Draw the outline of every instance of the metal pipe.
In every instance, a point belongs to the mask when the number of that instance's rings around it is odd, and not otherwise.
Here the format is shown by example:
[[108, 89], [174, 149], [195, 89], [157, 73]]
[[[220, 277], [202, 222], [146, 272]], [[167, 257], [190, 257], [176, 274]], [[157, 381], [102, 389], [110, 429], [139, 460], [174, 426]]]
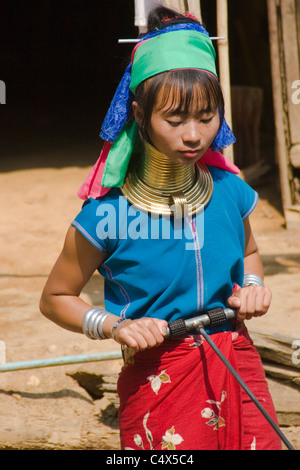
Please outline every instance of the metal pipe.
[[111, 351], [109, 352], [95, 353], [89, 354], [85, 354], [73, 356], [66, 356], [25, 361], [15, 362], [3, 364], [0, 365], [0, 372], [4, 372], [20, 370], [40, 368], [46, 367], [57, 366], [82, 363], [104, 361], [109, 360], [122, 359], [122, 351]]
[[281, 431], [278, 425], [274, 421], [257, 399], [230, 363], [221, 352], [215, 344], [207, 333], [204, 328], [199, 328], [199, 332], [206, 340], [227, 368], [238, 382], [243, 389], [247, 394], [252, 401], [260, 411], [289, 450], [294, 450], [293, 447], [285, 436]]
[[179, 319], [168, 323], [168, 336], [178, 336], [186, 333], [191, 329], [195, 329], [205, 338], [207, 342], [215, 352], [240, 385], [260, 411], [290, 451], [294, 449], [282, 432], [277, 424], [273, 420], [254, 395], [230, 363], [215, 344], [208, 333], [205, 331], [204, 327], [209, 325], [212, 326], [216, 326], [225, 321], [236, 316], [236, 310], [230, 309], [215, 308], [206, 312], [200, 316], [185, 320]]

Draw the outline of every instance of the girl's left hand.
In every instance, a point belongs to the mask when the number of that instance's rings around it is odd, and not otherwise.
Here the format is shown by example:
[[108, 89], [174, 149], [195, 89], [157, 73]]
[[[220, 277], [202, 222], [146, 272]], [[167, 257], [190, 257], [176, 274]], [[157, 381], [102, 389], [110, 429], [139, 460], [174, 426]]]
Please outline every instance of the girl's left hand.
[[228, 299], [227, 302], [229, 306], [233, 308], [237, 308], [237, 320], [240, 322], [251, 319], [252, 317], [256, 317], [264, 315], [268, 311], [271, 301], [272, 296], [270, 288], [259, 286], [248, 286], [237, 289]]

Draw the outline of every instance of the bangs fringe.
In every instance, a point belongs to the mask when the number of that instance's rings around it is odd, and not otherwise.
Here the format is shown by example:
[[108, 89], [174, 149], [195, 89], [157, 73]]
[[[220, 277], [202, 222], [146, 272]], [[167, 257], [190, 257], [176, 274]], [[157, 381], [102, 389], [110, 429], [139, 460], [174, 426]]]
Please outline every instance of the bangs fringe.
[[160, 111], [165, 108], [166, 113], [185, 115], [185, 116], [192, 115], [198, 118], [203, 113], [210, 113], [219, 110], [220, 116], [220, 126], [224, 116], [224, 101], [222, 91], [219, 83], [216, 77], [206, 71], [195, 69], [182, 69], [165, 72], [157, 75], [141, 83], [137, 89], [135, 98], [143, 113], [141, 128], [141, 132], [147, 140], [151, 119], [154, 108]]
[[204, 71], [186, 69], [188, 70], [182, 70], [166, 72], [160, 76], [161, 82], [155, 105], [156, 110], [160, 110], [165, 109], [165, 112], [169, 114], [192, 115], [197, 117], [203, 113], [207, 113], [214, 112], [221, 107], [221, 113], [223, 108], [223, 99], [219, 84], [216, 78]]

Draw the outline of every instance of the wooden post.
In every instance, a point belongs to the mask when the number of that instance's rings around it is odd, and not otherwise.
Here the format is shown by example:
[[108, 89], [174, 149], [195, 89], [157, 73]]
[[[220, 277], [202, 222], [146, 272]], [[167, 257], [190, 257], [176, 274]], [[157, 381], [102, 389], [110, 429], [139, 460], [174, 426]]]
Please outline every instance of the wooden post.
[[296, 0], [283, 0], [281, 6], [281, 11], [284, 52], [284, 61], [286, 77], [287, 101], [287, 106], [289, 118], [290, 150], [290, 158], [292, 165], [296, 168], [300, 168], [300, 103], [295, 103], [292, 98], [294, 89], [292, 85], [300, 79], [300, 70], [299, 47], [297, 37], [300, 32], [297, 32], [296, 5]]
[[272, 76], [273, 98], [273, 102], [275, 118], [276, 140], [276, 154], [279, 168], [282, 202], [284, 210], [292, 205], [291, 178], [289, 166], [288, 145], [288, 134], [287, 123], [288, 117], [286, 113], [282, 94], [286, 94], [285, 84], [286, 85], [283, 67], [283, 62], [282, 57], [284, 53], [282, 40], [278, 26], [277, 7], [277, 0], [268, 0], [269, 41], [270, 41], [271, 68]]
[[201, 4], [201, 1], [199, 0], [187, 0], [188, 6], [188, 11], [197, 17], [202, 24]]
[[[232, 128], [231, 96], [230, 76], [229, 53], [228, 30], [228, 7], [227, 0], [217, 0], [217, 35], [226, 39], [218, 41], [220, 83], [223, 91], [225, 104], [225, 115], [228, 125]], [[226, 157], [232, 161], [234, 161], [233, 145], [223, 150], [223, 152]]]

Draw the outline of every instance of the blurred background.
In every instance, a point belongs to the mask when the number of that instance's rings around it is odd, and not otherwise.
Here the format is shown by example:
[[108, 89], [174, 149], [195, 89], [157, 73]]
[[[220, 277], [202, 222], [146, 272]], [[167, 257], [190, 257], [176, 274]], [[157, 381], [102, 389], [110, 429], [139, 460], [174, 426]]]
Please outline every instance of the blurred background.
[[[6, 83], [6, 105], [0, 107], [0, 153], [2, 170], [35, 166], [78, 165], [86, 166], [95, 162], [99, 152], [99, 134], [102, 122], [116, 87], [128, 62], [132, 45], [118, 45], [118, 39], [137, 37], [139, 28], [134, 24], [135, 10], [134, 0], [105, 1], [101, 0], [31, 0], [1, 0], [0, 9], [1, 26], [0, 31], [0, 79]], [[258, 111], [260, 152], [269, 163], [274, 162], [274, 120], [270, 60], [267, 2], [263, 0], [229, 0], [228, 5], [231, 83], [233, 87], [259, 90], [259, 104]], [[216, 2], [212, 0], [201, 0], [203, 22], [212, 36], [216, 36]], [[65, 157], [57, 162], [41, 158], [41, 152], [65, 149]], [[232, 94], [235, 132], [239, 132], [240, 115], [237, 92]], [[245, 157], [237, 149], [235, 159], [242, 168], [250, 164], [258, 157]], [[69, 149], [86, 148], [84, 155], [76, 155]]]

